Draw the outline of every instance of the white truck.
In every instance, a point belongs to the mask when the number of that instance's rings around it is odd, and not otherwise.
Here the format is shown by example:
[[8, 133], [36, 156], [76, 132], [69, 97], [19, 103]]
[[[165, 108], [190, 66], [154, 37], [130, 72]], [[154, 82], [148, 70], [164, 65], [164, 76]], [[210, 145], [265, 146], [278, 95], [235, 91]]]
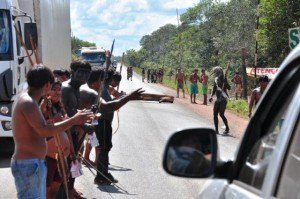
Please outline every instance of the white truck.
[[105, 62], [106, 57], [105, 56], [105, 49], [97, 47], [82, 47], [80, 51], [80, 57], [84, 60], [88, 61], [93, 66], [98, 66], [102, 67]]
[[[5, 138], [12, 139], [11, 124], [11, 112], [12, 104], [16, 95], [23, 89], [26, 84], [26, 73], [29, 68], [29, 60], [24, 49], [20, 43], [21, 39], [18, 36], [18, 32], [25, 44], [30, 49], [31, 43], [27, 36], [28, 31], [35, 33], [35, 37], [33, 36], [33, 40], [37, 42], [38, 52], [41, 62], [52, 69], [57, 69], [68, 68], [71, 61], [71, 36], [70, 13], [70, 0], [1, 0], [0, 3], [0, 137], [1, 141]], [[28, 50], [33, 60], [35, 60], [34, 55], [32, 55], [32, 51]]]

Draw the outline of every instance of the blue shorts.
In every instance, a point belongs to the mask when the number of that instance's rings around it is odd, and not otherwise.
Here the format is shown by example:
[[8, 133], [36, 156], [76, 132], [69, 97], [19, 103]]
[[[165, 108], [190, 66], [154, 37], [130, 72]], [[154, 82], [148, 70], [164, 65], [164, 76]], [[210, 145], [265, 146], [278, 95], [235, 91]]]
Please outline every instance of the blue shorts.
[[47, 169], [45, 160], [39, 159], [17, 160], [13, 160], [12, 158], [11, 163], [11, 170], [14, 177], [15, 184], [17, 191], [18, 198], [39, 199], [45, 199], [46, 197], [46, 181]]
[[191, 83], [190, 88], [190, 94], [198, 94], [198, 87], [197, 83]]

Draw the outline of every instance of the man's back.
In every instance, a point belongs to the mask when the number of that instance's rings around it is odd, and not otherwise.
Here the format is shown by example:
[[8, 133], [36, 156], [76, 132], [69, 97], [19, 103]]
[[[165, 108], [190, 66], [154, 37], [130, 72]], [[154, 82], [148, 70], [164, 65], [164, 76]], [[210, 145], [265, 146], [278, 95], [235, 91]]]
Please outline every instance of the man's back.
[[[27, 92], [22, 94], [15, 100], [12, 116], [13, 122], [13, 133], [15, 144], [15, 152], [13, 158], [17, 160], [38, 158], [39, 159], [44, 159], [47, 151], [47, 146], [45, 138], [41, 137], [37, 131], [29, 124], [32, 123], [28, 120], [44, 120], [41, 112], [37, 103], [29, 96]], [[41, 118], [32, 118], [32, 116], [39, 114]]]

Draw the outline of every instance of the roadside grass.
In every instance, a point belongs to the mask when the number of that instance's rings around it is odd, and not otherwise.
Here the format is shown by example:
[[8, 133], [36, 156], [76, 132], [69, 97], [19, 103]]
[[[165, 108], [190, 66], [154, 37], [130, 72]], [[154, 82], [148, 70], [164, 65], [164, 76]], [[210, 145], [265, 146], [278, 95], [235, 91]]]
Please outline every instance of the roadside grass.
[[230, 110], [232, 110], [239, 115], [245, 118], [247, 118], [248, 114], [248, 102], [245, 100], [228, 100], [227, 107]]

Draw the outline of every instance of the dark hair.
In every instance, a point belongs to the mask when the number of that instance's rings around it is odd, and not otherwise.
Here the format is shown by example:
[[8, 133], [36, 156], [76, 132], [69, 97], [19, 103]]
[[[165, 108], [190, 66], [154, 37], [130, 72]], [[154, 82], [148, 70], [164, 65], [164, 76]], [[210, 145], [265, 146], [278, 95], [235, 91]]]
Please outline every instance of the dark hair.
[[205, 69], [202, 69], [201, 72], [205, 72]]
[[49, 83], [53, 84], [54, 80], [54, 75], [51, 70], [47, 67], [41, 64], [37, 64], [39, 65], [36, 65], [31, 69], [28, 71], [26, 78], [27, 76], [27, 80], [29, 87], [38, 89], [43, 87], [43, 86], [49, 82]]
[[64, 74], [65, 75], [69, 78], [70, 78], [70, 73], [67, 69], [66, 71], [65, 69]]
[[52, 85], [52, 89], [56, 86], [54, 85], [59, 85], [61, 88], [62, 84], [58, 79], [55, 79], [54, 83]]
[[119, 72], [115, 72], [112, 76], [112, 79], [118, 82], [120, 82], [122, 78], [121, 74]]
[[[109, 68], [107, 71], [106, 75], [105, 82], [108, 83], [111, 81], [113, 76], [115, 72], [113, 68]], [[104, 67], [103, 70], [105, 70]]]
[[260, 76], [258, 80], [260, 82], [269, 82], [269, 80], [268, 76], [264, 75], [266, 76]]
[[71, 71], [72, 70], [74, 72], [75, 72], [80, 68], [91, 70], [92, 67], [91, 66], [89, 62], [87, 61], [80, 60], [76, 60], [74, 61], [70, 64]]
[[99, 80], [99, 78], [101, 82], [102, 81], [104, 76], [104, 72], [100, 67], [94, 66], [93, 65], [88, 81], [86, 82], [91, 83], [93, 83]]
[[58, 76], [62, 76], [64, 72], [62, 70], [56, 69], [57, 70], [53, 70], [53, 74]]

